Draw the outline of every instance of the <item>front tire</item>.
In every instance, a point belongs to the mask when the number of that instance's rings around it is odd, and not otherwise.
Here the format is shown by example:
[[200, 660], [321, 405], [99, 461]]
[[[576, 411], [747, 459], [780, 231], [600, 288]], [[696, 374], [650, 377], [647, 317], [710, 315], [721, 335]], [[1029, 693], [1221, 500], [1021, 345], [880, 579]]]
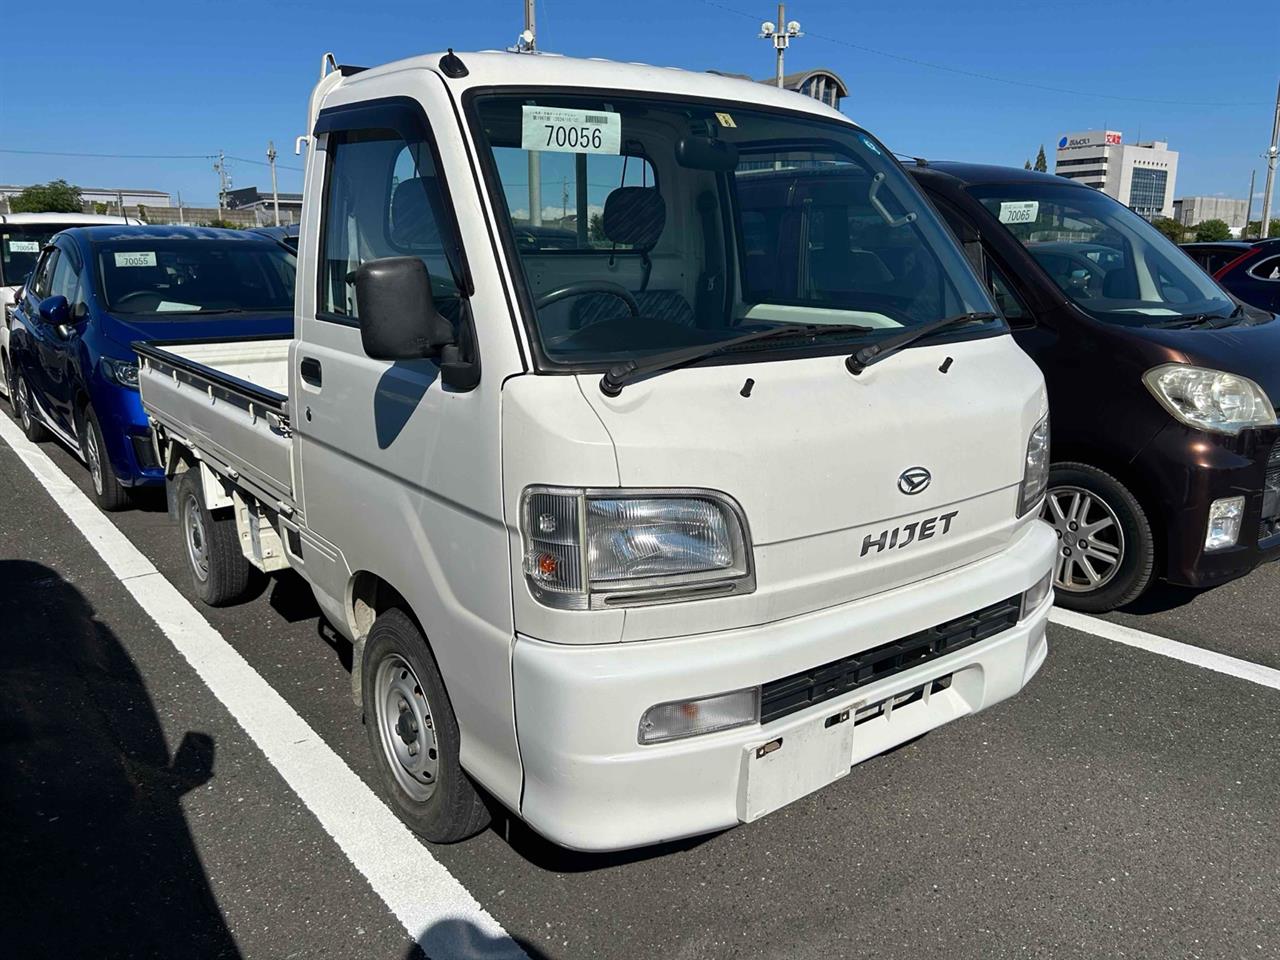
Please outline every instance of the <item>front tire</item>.
[[1052, 465], [1043, 518], [1054, 528], [1060, 542], [1054, 568], [1055, 603], [1066, 608], [1091, 613], [1105, 612], [1134, 601], [1150, 585], [1154, 570], [1154, 538], [1148, 518], [1140, 503], [1119, 480], [1092, 465], [1071, 462]]
[[250, 598], [260, 591], [265, 581], [265, 575], [250, 563], [242, 551], [234, 516], [215, 517], [206, 507], [198, 469], [193, 467], [181, 474], [176, 487], [177, 512], [182, 531], [188, 567], [194, 591], [199, 599], [207, 605], [215, 607], [228, 606]]
[[82, 453], [90, 471], [94, 499], [98, 506], [106, 512], [115, 512], [126, 508], [130, 501], [128, 490], [119, 482], [110, 464], [101, 428], [95, 413], [91, 407], [86, 407], [83, 416], [84, 428], [82, 442]]
[[459, 759], [460, 733], [439, 669], [422, 633], [404, 612], [395, 608], [378, 615], [365, 643], [362, 666], [362, 692], [366, 730], [384, 792], [399, 816], [413, 831], [432, 843], [452, 843], [468, 838], [486, 827], [491, 817], [479, 793], [462, 768]]
[[35, 419], [30, 389], [23, 376], [20, 372], [14, 371], [12, 382], [12, 396], [15, 412], [18, 418], [21, 429], [28, 440], [34, 443], [40, 443], [47, 439], [49, 435], [45, 427]]

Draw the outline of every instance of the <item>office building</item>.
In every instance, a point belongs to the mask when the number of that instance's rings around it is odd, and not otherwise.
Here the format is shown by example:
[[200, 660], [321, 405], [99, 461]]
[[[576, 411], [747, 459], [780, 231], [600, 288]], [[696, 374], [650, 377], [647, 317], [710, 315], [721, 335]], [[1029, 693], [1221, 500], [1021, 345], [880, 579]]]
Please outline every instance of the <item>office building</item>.
[[1104, 191], [1149, 220], [1159, 216], [1172, 218], [1174, 212], [1173, 198], [1179, 152], [1169, 150], [1167, 141], [1152, 141], [1126, 145], [1120, 131], [1094, 130], [1062, 136], [1058, 141], [1055, 162], [1055, 174]]

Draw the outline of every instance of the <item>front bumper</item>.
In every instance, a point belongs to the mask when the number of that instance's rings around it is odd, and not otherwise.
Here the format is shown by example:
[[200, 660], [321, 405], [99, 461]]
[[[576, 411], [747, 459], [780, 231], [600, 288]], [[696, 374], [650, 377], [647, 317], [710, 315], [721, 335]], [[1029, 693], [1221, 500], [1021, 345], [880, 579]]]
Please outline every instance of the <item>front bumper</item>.
[[[1280, 467], [1280, 428], [1254, 429], [1235, 437], [1215, 435], [1169, 423], [1141, 453], [1137, 463], [1165, 509], [1166, 577], [1171, 583], [1200, 588], [1215, 586], [1248, 574], [1261, 563], [1280, 558], [1280, 517], [1276, 492], [1268, 491], [1268, 482], [1275, 483]], [[1245, 512], [1237, 545], [1211, 552], [1204, 549], [1210, 503], [1216, 500], [1236, 496], [1245, 497]]]
[[[517, 732], [524, 774], [521, 815], [536, 830], [562, 846], [583, 850], [624, 849], [714, 831], [755, 819], [846, 774], [853, 765], [953, 719], [984, 709], [1020, 691], [1046, 659], [1045, 629], [1051, 597], [1007, 631], [774, 721], [658, 744], [638, 744], [640, 716], [652, 705], [768, 683], [926, 629], [1026, 591], [1051, 569], [1057, 542], [1049, 526], [1034, 522], [1003, 552], [931, 579], [840, 606], [762, 626], [674, 639], [594, 646], [560, 645], [517, 636], [513, 658]], [[848, 709], [851, 716], [895, 697], [904, 702], [861, 722], [826, 723]], [[757, 748], [781, 737], [784, 745], [755, 764]]]
[[126, 487], [158, 486], [164, 484], [164, 472], [156, 457], [149, 420], [143, 410], [138, 392], [125, 388], [112, 386], [105, 388], [99, 399], [101, 406], [95, 405], [103, 430], [108, 456], [117, 479]]

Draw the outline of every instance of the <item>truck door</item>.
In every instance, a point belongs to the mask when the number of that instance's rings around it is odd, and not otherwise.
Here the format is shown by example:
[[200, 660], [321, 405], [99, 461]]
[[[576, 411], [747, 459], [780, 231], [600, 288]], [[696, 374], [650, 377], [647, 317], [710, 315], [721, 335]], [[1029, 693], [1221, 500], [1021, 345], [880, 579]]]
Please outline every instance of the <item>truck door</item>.
[[[500, 408], [504, 366], [515, 352], [511, 321], [484, 217], [459, 127], [439, 76], [424, 72], [419, 77], [393, 76], [360, 90], [373, 99], [321, 110], [315, 127], [308, 167], [297, 301], [299, 336], [292, 351], [290, 408], [296, 440], [298, 491], [305, 524], [301, 537], [303, 567], [328, 615], [344, 617], [350, 591], [372, 575], [402, 596], [420, 622], [443, 674], [462, 734], [462, 764], [489, 789], [513, 804], [519, 801], [519, 772], [510, 691], [511, 605], [510, 558], [503, 511]], [[420, 257], [429, 271], [436, 308], [456, 326], [473, 316], [485, 367], [481, 382], [471, 390], [445, 386], [434, 359], [374, 360], [363, 353], [358, 302], [347, 275], [363, 261], [405, 256]], [[466, 245], [478, 272], [473, 284], [459, 220], [467, 225]]]

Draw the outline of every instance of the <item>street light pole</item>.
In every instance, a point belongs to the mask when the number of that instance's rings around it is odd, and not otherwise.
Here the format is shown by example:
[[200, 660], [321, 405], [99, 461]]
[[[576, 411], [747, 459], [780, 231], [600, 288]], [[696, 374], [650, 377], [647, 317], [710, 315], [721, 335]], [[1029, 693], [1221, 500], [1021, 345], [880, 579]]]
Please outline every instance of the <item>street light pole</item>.
[[1252, 215], [1252, 208], [1253, 196], [1255, 184], [1256, 170], [1251, 170], [1250, 175], [1250, 183], [1247, 198], [1246, 214], [1244, 220], [1244, 226], [1241, 232], [1241, 239], [1246, 239], [1247, 231]]
[[277, 155], [273, 141], [269, 140], [267, 155], [271, 172], [272, 192], [274, 216], [274, 225], [278, 227], [280, 223], [276, 162]]
[[780, 89], [784, 89], [784, 54], [791, 40], [803, 36], [798, 21], [785, 21], [785, 4], [780, 2], [778, 6], [777, 23], [766, 21], [762, 24], [759, 37], [771, 41], [776, 51], [776, 86]]
[[1260, 226], [1260, 239], [1266, 239], [1269, 235], [1273, 185], [1278, 156], [1280, 157], [1280, 107], [1280, 83], [1278, 83], [1275, 111], [1269, 148], [1266, 155], [1267, 167], [1264, 190], [1262, 220]]

